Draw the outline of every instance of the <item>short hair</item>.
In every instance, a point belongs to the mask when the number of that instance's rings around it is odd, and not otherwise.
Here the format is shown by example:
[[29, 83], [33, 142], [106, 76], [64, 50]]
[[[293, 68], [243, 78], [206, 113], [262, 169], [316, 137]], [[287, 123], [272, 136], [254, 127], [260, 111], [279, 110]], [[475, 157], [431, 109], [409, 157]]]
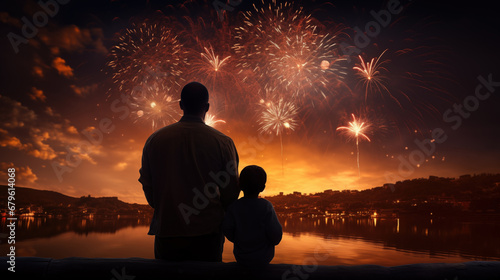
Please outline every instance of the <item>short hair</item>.
[[240, 174], [239, 181], [240, 189], [245, 193], [253, 194], [257, 194], [261, 192], [265, 189], [265, 185], [267, 180], [267, 175], [263, 168], [259, 166], [253, 165], [249, 165], [242, 170]]
[[198, 82], [191, 82], [184, 86], [181, 92], [181, 101], [184, 112], [191, 113], [199, 113], [208, 103], [209, 98], [209, 94], [207, 88], [202, 84]]

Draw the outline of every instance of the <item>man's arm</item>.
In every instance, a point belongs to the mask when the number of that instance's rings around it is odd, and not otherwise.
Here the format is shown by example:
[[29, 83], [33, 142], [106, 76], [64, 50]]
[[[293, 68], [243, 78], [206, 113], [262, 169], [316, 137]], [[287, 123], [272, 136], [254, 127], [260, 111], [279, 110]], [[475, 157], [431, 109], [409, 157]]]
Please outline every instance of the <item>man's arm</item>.
[[235, 223], [234, 217], [232, 213], [227, 213], [224, 218], [222, 226], [222, 229], [224, 234], [228, 240], [234, 243], [234, 239]]
[[146, 145], [143, 150], [142, 161], [141, 159], [142, 165], [139, 171], [140, 175], [140, 177], [138, 181], [142, 184], [144, 193], [148, 203], [151, 207], [155, 208], [153, 196], [152, 182], [150, 170], [149, 163], [148, 155], [146, 151]]
[[238, 183], [238, 171], [239, 159], [236, 148], [232, 140], [230, 138], [230, 144], [227, 150], [223, 152], [224, 157], [223, 162], [225, 162], [225, 170], [221, 171], [228, 175], [227, 176], [228, 180], [227, 184], [222, 185], [220, 189], [219, 188], [220, 194], [221, 203], [222, 205], [225, 212], [227, 208], [233, 201], [238, 199], [240, 191]]

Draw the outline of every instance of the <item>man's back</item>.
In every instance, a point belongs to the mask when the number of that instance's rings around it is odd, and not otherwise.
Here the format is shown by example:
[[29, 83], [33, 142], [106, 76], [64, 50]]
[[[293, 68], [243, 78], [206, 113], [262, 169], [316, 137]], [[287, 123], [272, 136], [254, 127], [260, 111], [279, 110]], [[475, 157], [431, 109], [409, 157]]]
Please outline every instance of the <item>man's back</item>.
[[167, 237], [172, 236], [196, 236], [211, 233], [219, 230], [224, 214], [223, 210], [232, 201], [238, 198], [239, 192], [237, 180], [238, 156], [233, 142], [229, 137], [214, 129], [204, 124], [200, 118], [185, 116], [179, 122], [163, 128], [157, 131], [149, 137], [144, 147], [140, 180], [149, 204], [155, 209], [150, 229], [148, 234]]

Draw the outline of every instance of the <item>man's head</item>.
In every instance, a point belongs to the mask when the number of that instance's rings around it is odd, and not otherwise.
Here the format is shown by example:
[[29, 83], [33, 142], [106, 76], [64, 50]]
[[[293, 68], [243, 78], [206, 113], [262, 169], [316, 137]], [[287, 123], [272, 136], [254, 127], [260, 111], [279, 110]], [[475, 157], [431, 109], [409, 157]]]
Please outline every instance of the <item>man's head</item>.
[[185, 115], [198, 115], [204, 118], [205, 114], [209, 108], [209, 96], [208, 91], [206, 87], [200, 83], [196, 82], [191, 82], [184, 86], [181, 93], [180, 107], [184, 112]]
[[249, 165], [244, 168], [240, 173], [239, 182], [241, 190], [247, 195], [256, 195], [264, 190], [267, 179], [267, 175], [263, 168], [255, 165]]

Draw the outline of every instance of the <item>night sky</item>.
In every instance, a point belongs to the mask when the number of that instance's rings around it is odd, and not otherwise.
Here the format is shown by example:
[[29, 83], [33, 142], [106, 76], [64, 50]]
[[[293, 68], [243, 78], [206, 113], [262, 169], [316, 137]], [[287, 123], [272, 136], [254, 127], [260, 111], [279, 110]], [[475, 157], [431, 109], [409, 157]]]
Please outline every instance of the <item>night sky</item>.
[[[316, 29], [313, 36], [305, 30], [307, 47], [317, 47], [317, 36], [329, 34], [334, 44], [324, 56], [311, 52], [302, 66], [317, 74], [311, 83], [293, 81], [291, 77], [306, 78], [309, 72], [294, 72], [294, 63], [287, 59], [269, 76], [246, 64], [262, 66], [277, 53], [267, 49], [244, 62], [245, 49], [239, 54], [234, 48], [238, 27], [245, 26], [243, 11], [253, 11], [250, 20], [255, 24], [258, 18], [250, 0], [235, 5], [220, 21], [211, 1], [66, 1], [44, 22], [44, 9], [35, 1], [7, 0], [0, 4], [1, 61], [0, 108], [0, 184], [7, 184], [7, 168], [16, 167], [16, 186], [52, 190], [73, 196], [115, 196], [127, 202], [146, 203], [138, 178], [143, 145], [149, 135], [163, 124], [164, 117], [143, 115], [138, 98], [131, 104], [124, 101], [139, 81], [124, 74], [122, 88], [118, 87], [112, 76], [120, 69], [127, 69], [123, 60], [114, 69], [108, 65], [114, 58], [113, 49], [127, 29], [142, 23], [162, 25], [182, 47], [179, 54], [163, 56], [158, 48], [130, 54], [140, 61], [144, 58], [155, 68], [155, 60], [177, 59], [165, 66], [168, 101], [172, 104], [169, 120], [178, 119], [179, 109], [176, 103], [183, 85], [193, 80], [205, 83], [211, 95], [211, 113], [220, 121], [213, 126], [233, 139], [240, 155], [240, 169], [249, 164], [261, 165], [268, 172], [268, 184], [263, 196], [296, 191], [312, 193], [330, 189], [366, 189], [401, 180], [431, 176], [457, 177], [463, 174], [500, 172], [500, 130], [498, 126], [500, 98], [500, 71], [497, 52], [500, 48], [499, 23], [491, 1], [456, 2], [444, 1], [295, 1], [284, 13], [303, 8], [301, 16], [309, 16]], [[278, 96], [283, 96], [295, 106], [294, 125], [278, 135], [260, 131], [262, 112], [278, 102]], [[360, 56], [367, 62], [382, 55], [379, 74], [382, 90], [366, 87], [354, 67], [360, 66]], [[359, 172], [355, 137], [335, 128], [352, 122], [352, 114], [365, 123], [370, 142], [359, 137]], [[228, 58], [215, 77], [201, 54], [206, 46], [213, 46], [214, 55]], [[375, 22], [374, 14], [389, 10], [388, 6], [400, 9], [400, 13], [392, 14], [386, 25], [366, 30], [366, 25]], [[40, 15], [36, 31], [22, 26], [36, 14]], [[320, 66], [325, 57], [336, 57], [322, 73]], [[273, 82], [283, 72], [291, 84]], [[359, 45], [360, 32], [370, 41], [365, 45]], [[274, 39], [284, 49], [286, 40], [277, 35]], [[290, 34], [309, 28], [299, 24]], [[322, 85], [323, 74], [333, 69]], [[141, 63], [143, 72], [151, 66]], [[268, 7], [256, 0], [257, 7]], [[253, 36], [259, 32], [249, 32], [244, 36]], [[250, 41], [239, 40], [244, 45]]]

